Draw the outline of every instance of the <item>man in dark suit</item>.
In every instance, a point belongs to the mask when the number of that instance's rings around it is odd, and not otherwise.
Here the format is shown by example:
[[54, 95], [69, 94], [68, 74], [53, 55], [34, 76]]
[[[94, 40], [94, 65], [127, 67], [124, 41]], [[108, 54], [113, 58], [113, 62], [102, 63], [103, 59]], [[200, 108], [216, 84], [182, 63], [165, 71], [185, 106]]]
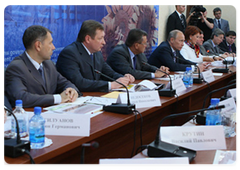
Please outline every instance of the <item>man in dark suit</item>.
[[[119, 45], [114, 48], [110, 54], [107, 59], [107, 63], [117, 72], [121, 73], [122, 74], [126, 74], [128, 73], [132, 75], [137, 79], [149, 79], [157, 77], [161, 77], [165, 75], [163, 72], [159, 71], [157, 67], [146, 64], [144, 63], [147, 63], [147, 59], [144, 53], [145, 49], [147, 45], [147, 33], [144, 31], [140, 29], [132, 29], [128, 34], [125, 44]], [[161, 70], [168, 73], [168, 69], [163, 66]]]
[[[186, 69], [186, 67], [191, 67], [191, 65], [196, 65], [196, 63], [194, 63], [188, 60], [184, 59], [184, 58], [180, 53], [180, 51], [182, 48], [183, 47], [185, 38], [183, 33], [181, 31], [177, 30], [174, 30], [169, 33], [168, 40], [161, 43], [153, 52], [149, 58], [148, 63], [156, 66], [157, 67], [161, 67], [162, 65], [167, 67], [171, 70], [169, 71], [185, 71]], [[201, 71], [205, 69], [205, 64], [200, 64], [198, 65]]]
[[27, 28], [24, 33], [23, 38], [23, 43], [26, 49], [26, 51], [21, 55], [15, 58], [9, 65], [6, 70], [5, 75], [5, 94], [8, 98], [13, 108], [15, 105], [15, 100], [20, 99], [23, 101], [23, 107], [47, 106], [50, 105], [67, 102], [71, 102], [75, 101], [78, 96], [77, 88], [70, 82], [59, 73], [57, 71], [53, 63], [50, 59], [53, 52], [55, 48], [52, 42], [53, 40], [51, 35], [51, 31], [44, 27], [35, 25]]
[[212, 31], [213, 31], [217, 28], [222, 29], [220, 30], [224, 30], [223, 31], [226, 35], [229, 30], [229, 22], [226, 20], [221, 18], [221, 9], [218, 7], [216, 7], [215, 9], [214, 7], [213, 14], [215, 16], [214, 21], [214, 26]]
[[186, 20], [185, 14], [184, 16], [183, 12], [185, 11], [185, 5], [176, 5], [175, 8], [176, 6], [176, 11], [171, 14], [168, 18], [167, 23], [167, 34], [165, 35], [169, 35], [169, 33], [173, 30], [177, 29], [183, 32], [183, 34], [187, 25]]
[[121, 85], [113, 81], [107, 80], [99, 74], [94, 71], [97, 70], [116, 80], [116, 79], [125, 85], [127, 85], [135, 80], [133, 76], [128, 74], [124, 76], [112, 70], [112, 69], [104, 60], [101, 52], [101, 48], [105, 45], [104, 36], [104, 27], [99, 22], [92, 20], [88, 20], [83, 22], [76, 41], [64, 48], [59, 55], [56, 65], [58, 71], [64, 76], [77, 86], [80, 91], [101, 91], [106, 92], [112, 89], [120, 88]]
[[234, 55], [236, 54], [236, 46], [234, 42], [235, 42], [236, 38], [236, 32], [234, 31], [228, 31], [225, 38], [222, 43], [219, 44], [219, 46], [221, 50], [226, 52], [231, 53]]

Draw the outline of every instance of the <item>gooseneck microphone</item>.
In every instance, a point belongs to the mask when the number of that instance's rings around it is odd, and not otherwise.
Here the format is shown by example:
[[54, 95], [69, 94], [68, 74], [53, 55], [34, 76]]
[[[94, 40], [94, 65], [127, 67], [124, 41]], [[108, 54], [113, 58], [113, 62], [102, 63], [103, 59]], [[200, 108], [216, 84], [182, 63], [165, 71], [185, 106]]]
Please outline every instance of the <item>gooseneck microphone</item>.
[[22, 155], [25, 154], [26, 151], [30, 151], [30, 142], [28, 141], [22, 141], [20, 138], [19, 129], [19, 125], [16, 117], [11, 110], [4, 106], [4, 109], [8, 111], [14, 118], [16, 123], [17, 137], [12, 139], [4, 139], [4, 152], [5, 156], [6, 156], [14, 158]]
[[114, 81], [121, 85], [126, 89], [127, 95], [127, 104], [113, 103], [110, 105], [104, 105], [103, 108], [104, 111], [114, 112], [115, 113], [128, 114], [133, 113], [133, 112], [135, 109], [135, 104], [131, 104], [130, 101], [129, 92], [126, 86], [122, 83], [110, 77], [95, 69], [95, 71], [98, 75], [99, 74], [104, 77], [112, 81]]
[[[162, 89], [158, 90], [160, 96], [173, 97], [176, 93], [176, 89], [173, 89], [172, 86], [172, 81], [171, 77], [167, 72], [163, 71], [158, 68], [157, 70], [161, 72], [166, 74], [166, 76], [167, 74], [170, 80], [170, 89]], [[142, 60], [142, 64], [143, 64], [149, 67], [153, 68], [153, 66], [143, 61]]]
[[[198, 70], [198, 77], [193, 77], [193, 83], [200, 84], [203, 82], [203, 78], [201, 76], [200, 69], [198, 65], [196, 64], [193, 64], [199, 69]], [[189, 63], [187, 64], [192, 64], [194, 63], [189, 62], [191, 61], [185, 60], [183, 59], [176, 56], [174, 57], [180, 60]]]
[[212, 69], [212, 72], [224, 73], [228, 73], [229, 71], [228, 67], [227, 66], [227, 62], [226, 58], [220, 56], [218, 57], [223, 58], [223, 65], [225, 62], [225, 68], [218, 68]]
[[[229, 88], [234, 86], [237, 84], [235, 83], [228, 85], [221, 88], [220, 88], [213, 90], [206, 95], [203, 102], [203, 106], [202, 108], [206, 107], [205, 106], [206, 100], [211, 94], [225, 89], [229, 89]], [[205, 125], [206, 121], [206, 115], [204, 111], [201, 111], [201, 112], [197, 114], [196, 119], [196, 121], [198, 124]]]
[[84, 164], [84, 157], [85, 155], [84, 156], [85, 152], [85, 147], [90, 147], [94, 149], [94, 148], [98, 148], [99, 147], [99, 143], [95, 141], [90, 142], [92, 143], [86, 143], [82, 144], [81, 156], [80, 163], [83, 164]]
[[190, 162], [194, 159], [196, 155], [196, 151], [182, 147], [172, 144], [161, 141], [160, 134], [160, 129], [162, 124], [166, 119], [173, 118], [184, 115], [190, 114], [207, 110], [212, 110], [225, 108], [224, 104], [219, 106], [210, 108], [206, 108], [192, 111], [180, 113], [172, 114], [165, 117], [160, 121], [158, 128], [156, 137], [154, 141], [147, 146], [148, 150], [147, 152], [149, 157], [188, 157]]

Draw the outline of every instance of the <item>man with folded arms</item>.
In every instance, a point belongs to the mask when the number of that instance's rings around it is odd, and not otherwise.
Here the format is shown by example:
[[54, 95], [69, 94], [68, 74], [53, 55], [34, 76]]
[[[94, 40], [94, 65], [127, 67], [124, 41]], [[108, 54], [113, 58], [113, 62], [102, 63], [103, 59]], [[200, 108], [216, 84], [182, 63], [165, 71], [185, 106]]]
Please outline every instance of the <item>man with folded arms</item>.
[[[152, 66], [148, 64], [147, 63], [147, 59], [144, 53], [145, 49], [147, 45], [147, 34], [145, 31], [138, 29], [132, 29], [128, 34], [125, 44], [119, 45], [114, 48], [110, 54], [107, 59], [107, 63], [117, 72], [121, 73], [122, 74], [126, 74], [128, 73], [132, 75], [137, 79], [147, 79], [163, 77], [166, 74], [158, 70], [158, 67]], [[165, 72], [169, 73], [168, 68], [163, 66], [159, 69]]]
[[68, 102], [74, 102], [79, 95], [82, 95], [75, 86], [58, 72], [57, 71], [54, 64], [50, 59], [54, 49], [53, 40], [51, 35], [51, 31], [44, 27], [36, 25], [29, 27], [26, 29], [22, 38], [26, 51], [21, 55], [15, 58], [9, 65], [6, 70], [5, 75], [5, 94], [9, 100], [13, 108], [15, 105], [15, 100], [21, 99], [23, 102], [23, 107], [47, 106], [50, 105]]

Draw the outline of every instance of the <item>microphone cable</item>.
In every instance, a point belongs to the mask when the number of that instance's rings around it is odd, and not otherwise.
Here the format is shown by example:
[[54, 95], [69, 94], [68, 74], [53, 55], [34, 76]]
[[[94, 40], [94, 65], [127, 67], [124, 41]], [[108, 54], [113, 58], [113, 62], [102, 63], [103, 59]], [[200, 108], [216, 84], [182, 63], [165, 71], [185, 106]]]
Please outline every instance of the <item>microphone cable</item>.
[[35, 164], [35, 162], [31, 155], [29, 151], [25, 149], [19, 149], [20, 151], [28, 155], [30, 159], [30, 163], [33, 164]]
[[133, 137], [133, 147], [131, 155], [132, 158], [134, 153], [136, 141], [136, 132], [137, 120], [137, 116], [136, 112], [133, 111], [134, 116], [135, 114], [134, 125], [134, 130], [133, 134], [134, 132]]

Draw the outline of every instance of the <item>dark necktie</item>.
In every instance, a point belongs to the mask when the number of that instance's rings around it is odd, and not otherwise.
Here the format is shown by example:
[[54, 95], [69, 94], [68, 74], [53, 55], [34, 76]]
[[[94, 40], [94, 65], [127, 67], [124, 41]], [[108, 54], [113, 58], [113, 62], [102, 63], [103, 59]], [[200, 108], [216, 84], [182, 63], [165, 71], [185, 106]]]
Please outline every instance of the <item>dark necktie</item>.
[[232, 52], [231, 45], [229, 45], [229, 52]]
[[217, 47], [216, 46], [214, 47], [215, 53], [218, 53]]
[[175, 50], [173, 53], [174, 58], [173, 56], [173, 59], [176, 64], [176, 55], [177, 57], [176, 52]]
[[134, 56], [133, 59], [133, 68], [136, 69], [136, 56]]
[[222, 29], [221, 28], [221, 24], [219, 19], [218, 21], [218, 28]]
[[44, 82], [44, 86], [45, 84], [45, 78], [43, 70], [43, 66], [40, 66], [38, 70]]
[[182, 26], [183, 26], [184, 29], [185, 27], [185, 22], [184, 24], [183, 14], [180, 15], [180, 17]]

